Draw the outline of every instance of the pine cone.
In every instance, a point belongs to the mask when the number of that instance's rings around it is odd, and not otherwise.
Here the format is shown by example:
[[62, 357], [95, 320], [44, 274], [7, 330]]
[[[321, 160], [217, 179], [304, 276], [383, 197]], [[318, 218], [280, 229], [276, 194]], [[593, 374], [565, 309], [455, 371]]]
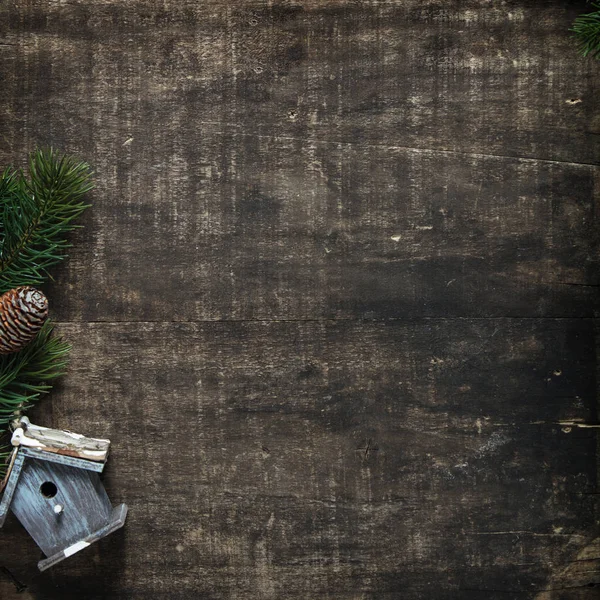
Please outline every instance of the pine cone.
[[18, 287], [7, 292], [0, 296], [0, 354], [8, 354], [16, 352], [22, 349], [37, 335], [48, 316], [48, 300], [43, 293], [31, 287]]

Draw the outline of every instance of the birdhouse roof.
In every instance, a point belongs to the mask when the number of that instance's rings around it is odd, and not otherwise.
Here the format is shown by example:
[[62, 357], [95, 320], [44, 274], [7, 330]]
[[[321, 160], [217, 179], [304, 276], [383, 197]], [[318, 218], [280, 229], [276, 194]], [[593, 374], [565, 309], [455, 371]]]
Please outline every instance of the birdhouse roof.
[[21, 417], [13, 433], [11, 441], [12, 445], [30, 448], [41, 452], [55, 454], [97, 462], [106, 462], [111, 440], [91, 438], [65, 430], [50, 429], [32, 424], [27, 417]]
[[0, 527], [2, 527], [8, 511], [23, 467], [26, 459], [40, 460], [69, 466], [75, 468], [98, 472], [102, 472], [106, 461], [110, 444], [110, 440], [89, 438], [71, 432], [46, 428], [33, 425], [24, 416], [20, 421], [12, 436], [12, 443], [15, 447], [11, 460], [8, 473], [3, 485], [4, 491], [0, 504]]

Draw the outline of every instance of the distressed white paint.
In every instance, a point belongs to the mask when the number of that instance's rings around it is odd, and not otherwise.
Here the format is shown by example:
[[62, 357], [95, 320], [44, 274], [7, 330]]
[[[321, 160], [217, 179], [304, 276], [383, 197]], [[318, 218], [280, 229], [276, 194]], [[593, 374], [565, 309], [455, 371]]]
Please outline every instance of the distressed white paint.
[[64, 552], [65, 557], [69, 557], [76, 553], [77, 552], [89, 546], [90, 544], [89, 542], [83, 541], [79, 541], [65, 549]]
[[99, 460], [103, 460], [106, 456], [107, 452], [105, 451], [97, 451], [85, 450], [80, 452], [81, 456], [92, 459]]
[[14, 446], [19, 446], [21, 445], [31, 447], [35, 447], [39, 448], [44, 447], [44, 444], [34, 439], [28, 438], [22, 428], [17, 428], [13, 433], [11, 440], [11, 444]]
[[12, 446], [27, 446], [61, 454], [74, 455], [98, 462], [106, 460], [110, 445], [110, 440], [104, 439], [89, 438], [74, 432], [52, 429], [31, 424], [27, 418], [20, 419], [11, 439]]

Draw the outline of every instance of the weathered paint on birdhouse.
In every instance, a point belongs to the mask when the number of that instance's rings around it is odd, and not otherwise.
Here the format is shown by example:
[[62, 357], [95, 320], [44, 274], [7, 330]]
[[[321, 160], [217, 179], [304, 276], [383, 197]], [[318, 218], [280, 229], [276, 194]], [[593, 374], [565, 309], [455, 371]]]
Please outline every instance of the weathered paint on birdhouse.
[[0, 506], [0, 528], [10, 508], [47, 557], [38, 563], [39, 570], [44, 570], [77, 552], [124, 525], [127, 509], [125, 503], [113, 508], [99, 476], [104, 467], [110, 444], [109, 440], [99, 440], [64, 431], [54, 430], [33, 425], [23, 417], [13, 435], [14, 453]]

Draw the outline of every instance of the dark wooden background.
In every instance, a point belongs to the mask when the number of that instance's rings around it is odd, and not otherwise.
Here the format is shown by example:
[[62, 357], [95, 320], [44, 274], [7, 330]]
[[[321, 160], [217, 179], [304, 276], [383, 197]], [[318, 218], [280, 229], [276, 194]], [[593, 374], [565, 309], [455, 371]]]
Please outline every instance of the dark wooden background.
[[39, 551], [13, 517], [0, 533], [0, 595], [1, 599], [227, 600], [597, 599], [600, 571], [596, 341], [599, 309], [600, 65], [577, 56], [567, 28], [587, 3], [552, 0], [330, 0], [249, 2], [238, 0], [4, 0], [0, 9], [0, 160], [20, 165], [35, 146], [53, 146], [90, 161], [97, 187], [68, 262], [47, 290], [61, 332], [74, 343], [70, 373], [34, 416], [39, 423], [113, 440], [106, 482], [113, 503], [127, 502], [131, 511], [124, 529], [46, 573], [36, 572]]

